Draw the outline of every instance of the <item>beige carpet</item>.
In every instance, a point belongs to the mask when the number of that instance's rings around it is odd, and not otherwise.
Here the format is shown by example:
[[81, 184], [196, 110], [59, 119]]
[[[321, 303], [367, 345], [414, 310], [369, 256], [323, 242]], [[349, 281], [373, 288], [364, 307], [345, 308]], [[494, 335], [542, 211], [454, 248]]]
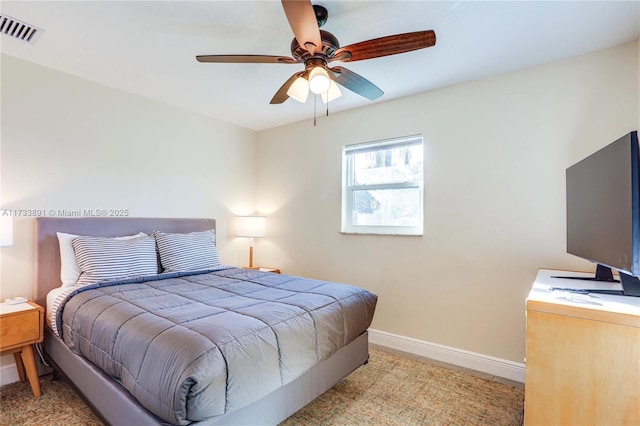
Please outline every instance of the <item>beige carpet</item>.
[[[486, 425], [496, 426], [503, 425], [516, 426], [522, 424], [524, 390], [519, 387], [507, 385], [459, 371], [446, 368], [424, 361], [396, 355], [372, 348], [369, 362], [306, 407], [283, 422], [282, 426], [305, 425]], [[28, 384], [17, 383], [0, 388], [0, 425], [101, 425], [99, 421], [67, 384], [62, 381], [52, 381], [50, 376], [41, 378], [43, 397], [34, 400]]]

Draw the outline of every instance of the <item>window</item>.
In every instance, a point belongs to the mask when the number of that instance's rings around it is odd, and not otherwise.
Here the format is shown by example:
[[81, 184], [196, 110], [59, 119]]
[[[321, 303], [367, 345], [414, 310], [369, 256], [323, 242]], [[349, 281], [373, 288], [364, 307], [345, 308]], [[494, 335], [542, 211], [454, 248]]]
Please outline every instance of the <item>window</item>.
[[342, 232], [347, 233], [406, 235], [423, 235], [423, 140], [421, 135], [345, 146], [343, 150]]

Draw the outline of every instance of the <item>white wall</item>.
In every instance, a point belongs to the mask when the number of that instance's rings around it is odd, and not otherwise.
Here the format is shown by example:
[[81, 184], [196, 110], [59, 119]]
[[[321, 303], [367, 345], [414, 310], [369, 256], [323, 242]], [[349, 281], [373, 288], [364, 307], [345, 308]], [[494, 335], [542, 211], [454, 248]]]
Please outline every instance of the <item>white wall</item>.
[[[258, 145], [258, 210], [268, 215], [268, 237], [256, 245], [257, 263], [280, 267], [288, 273], [355, 284], [376, 292], [380, 298], [373, 325], [374, 329], [522, 363], [525, 353], [524, 301], [538, 268], [593, 269], [591, 265], [565, 253], [565, 209], [564, 172], [568, 166], [638, 126], [638, 45], [634, 43], [580, 57], [442, 89], [321, 118], [315, 128], [311, 120], [261, 132]], [[425, 144], [425, 236], [421, 237], [358, 236], [340, 234], [341, 148], [347, 144], [406, 135], [423, 133]]]
[[[257, 136], [255, 132], [87, 81], [8, 56], [3, 54], [1, 80], [1, 207], [7, 209], [42, 209], [46, 211], [64, 209], [129, 209], [131, 217], [210, 217], [218, 219], [218, 239], [222, 261], [236, 265], [246, 253], [245, 243], [228, 235], [227, 222], [231, 215], [252, 213], [255, 207], [255, 147]], [[33, 218], [17, 217], [14, 226], [14, 246], [1, 248], [0, 268], [0, 300], [15, 295], [32, 296]]]
[[[295, 274], [356, 284], [376, 292], [380, 298], [373, 326], [379, 330], [519, 362], [524, 358], [524, 300], [538, 267], [590, 270], [592, 266], [564, 253], [564, 169], [624, 133], [640, 127], [639, 45], [634, 43], [598, 53], [320, 118], [316, 128], [308, 121], [257, 133], [2, 55], [0, 208], [57, 209], [128, 208], [134, 216], [217, 217], [222, 261], [234, 264], [246, 263], [246, 243], [227, 234], [228, 217], [252, 212], [255, 208], [268, 215], [268, 237], [256, 242], [256, 262]], [[348, 144], [417, 133], [425, 135], [425, 237], [350, 236], [340, 234], [341, 147]], [[0, 249], [0, 298], [32, 294], [33, 219], [16, 219], [14, 246]]]

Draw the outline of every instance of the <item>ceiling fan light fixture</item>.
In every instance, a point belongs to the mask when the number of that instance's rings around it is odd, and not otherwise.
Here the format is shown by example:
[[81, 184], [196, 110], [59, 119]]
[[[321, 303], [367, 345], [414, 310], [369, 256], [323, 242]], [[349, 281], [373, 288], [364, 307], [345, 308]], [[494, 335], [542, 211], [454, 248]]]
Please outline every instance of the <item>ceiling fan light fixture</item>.
[[338, 98], [342, 95], [341, 91], [338, 86], [335, 82], [331, 80], [330, 83], [329, 88], [326, 92], [321, 94], [322, 99], [323, 103], [327, 104], [327, 103], [332, 101]]
[[[246, 54], [196, 55], [197, 62], [217, 63], [304, 64], [304, 71], [291, 75], [272, 97], [270, 104], [281, 104], [291, 97], [304, 104], [308, 98], [308, 92], [322, 95], [323, 102], [327, 103], [341, 95], [340, 89], [332, 85], [332, 81], [369, 100], [376, 100], [385, 93], [370, 81], [356, 73], [340, 66], [328, 68], [333, 61], [352, 62], [400, 54], [430, 47], [436, 45], [436, 33], [432, 30], [417, 31], [380, 37], [342, 46], [334, 35], [327, 31], [321, 30], [328, 16], [327, 8], [317, 5], [312, 5], [311, 0], [281, 0], [289, 26], [293, 32], [294, 37], [290, 45], [291, 57], [260, 54]], [[308, 81], [303, 82], [301, 76]]]
[[329, 89], [331, 81], [329, 78], [328, 74], [324, 68], [319, 66], [315, 66], [310, 72], [309, 77], [309, 90], [315, 94], [321, 94], [326, 93]]
[[287, 91], [287, 95], [292, 98], [301, 103], [305, 103], [307, 99], [309, 92], [309, 83], [306, 79], [302, 77], [298, 77], [290, 87]]

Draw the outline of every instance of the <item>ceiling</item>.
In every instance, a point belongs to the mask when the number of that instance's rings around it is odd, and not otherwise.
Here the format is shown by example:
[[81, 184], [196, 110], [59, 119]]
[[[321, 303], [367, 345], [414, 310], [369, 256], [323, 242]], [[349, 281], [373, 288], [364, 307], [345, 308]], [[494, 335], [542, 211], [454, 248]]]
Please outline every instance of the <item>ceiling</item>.
[[[293, 36], [280, 1], [0, 1], [0, 12], [45, 30], [33, 44], [0, 35], [0, 49], [4, 53], [112, 87], [143, 96], [255, 130], [261, 130], [314, 117], [314, 103], [312, 95], [304, 105], [291, 99], [280, 105], [269, 105], [272, 96], [291, 75], [303, 69], [303, 64], [217, 64], [196, 62], [195, 56], [205, 54], [258, 54], [291, 56], [289, 48]], [[328, 9], [329, 18], [323, 29], [333, 33], [343, 46], [373, 38], [407, 32], [433, 29], [437, 36], [437, 46], [408, 53], [349, 63], [335, 63], [363, 75], [386, 93], [373, 102], [344, 89], [343, 96], [330, 104], [330, 111], [337, 112], [571, 57], [633, 41], [640, 37], [640, 1], [336, 1], [314, 0]], [[318, 110], [325, 112], [320, 100]]]

